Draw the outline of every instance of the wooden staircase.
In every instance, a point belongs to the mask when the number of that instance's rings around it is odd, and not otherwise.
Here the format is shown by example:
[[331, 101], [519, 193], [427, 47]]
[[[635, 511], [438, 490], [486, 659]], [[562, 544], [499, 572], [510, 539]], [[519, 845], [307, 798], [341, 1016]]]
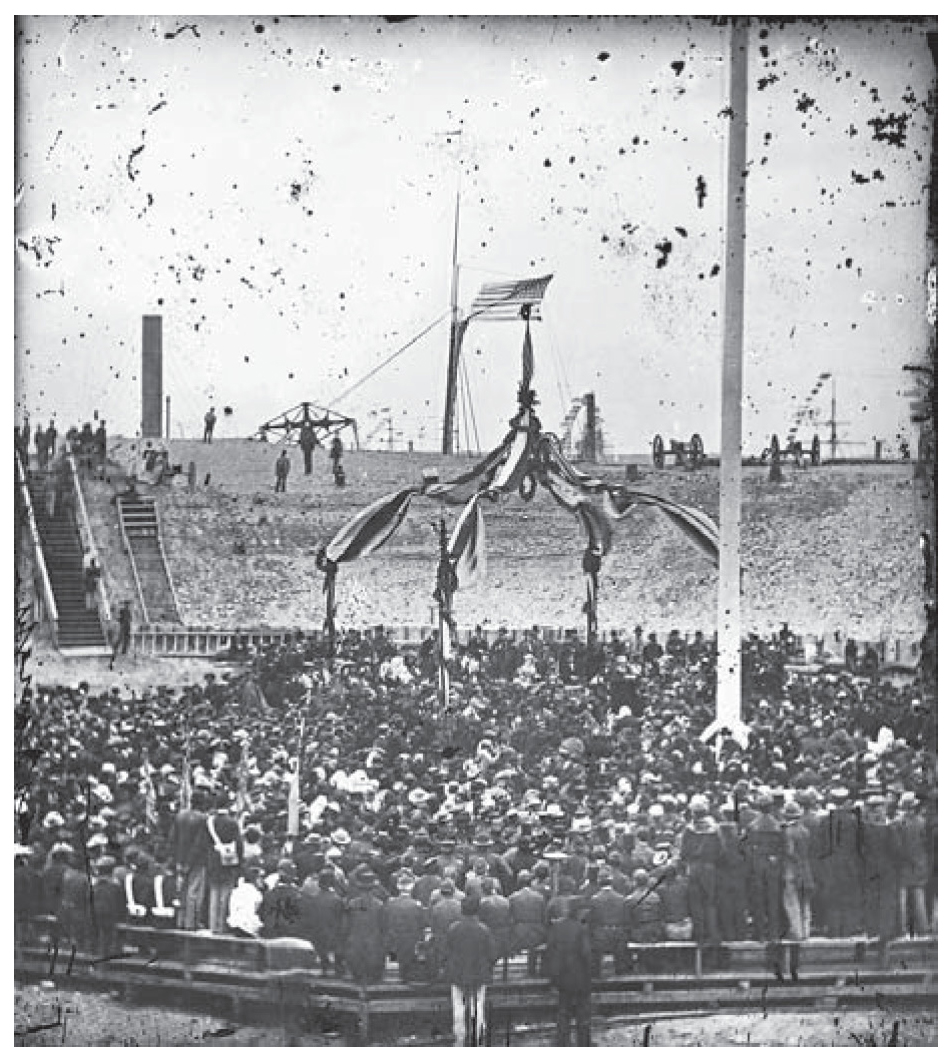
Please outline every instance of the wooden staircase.
[[56, 474], [41, 470], [31, 470], [27, 476], [36, 524], [58, 613], [57, 645], [61, 652], [68, 655], [104, 655], [111, 652], [98, 609], [88, 610], [85, 602], [83, 549], [73, 507], [68, 500], [71, 490], [64, 491], [53, 517], [49, 514], [46, 500], [48, 477]]
[[150, 624], [182, 624], [179, 609], [162, 544], [158, 517], [154, 498], [135, 495], [121, 495], [116, 499], [123, 538], [129, 555], [136, 581], [145, 620]]

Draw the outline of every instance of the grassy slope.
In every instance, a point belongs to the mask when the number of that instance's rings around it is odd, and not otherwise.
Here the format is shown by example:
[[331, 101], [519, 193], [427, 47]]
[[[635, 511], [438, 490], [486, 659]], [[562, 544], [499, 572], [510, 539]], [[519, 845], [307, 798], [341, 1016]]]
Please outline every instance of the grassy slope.
[[[280, 449], [265, 443], [225, 439], [210, 445], [179, 439], [169, 444], [173, 463], [196, 463], [199, 487], [169, 486], [157, 491], [167, 551], [186, 623], [237, 626], [319, 626], [323, 613], [320, 577], [312, 564], [316, 548], [362, 506], [403, 485], [419, 482], [425, 467], [446, 476], [470, 466], [471, 459], [383, 452], [346, 453], [347, 487], [333, 487], [327, 452], [316, 452], [314, 476], [305, 478], [299, 451], [293, 450], [288, 494], [273, 494], [273, 466]], [[796, 630], [820, 634], [838, 628], [861, 638], [919, 635], [922, 619], [917, 538], [926, 511], [921, 486], [912, 480], [911, 466], [867, 466], [785, 469], [783, 484], [769, 485], [764, 467], [744, 470], [744, 624], [751, 630], [772, 630], [786, 619]], [[457, 620], [462, 624], [583, 627], [580, 555], [584, 540], [575, 520], [542, 491], [530, 505], [514, 499], [486, 507], [489, 570], [482, 586], [456, 595]], [[660, 514], [641, 509], [619, 526], [614, 549], [602, 570], [601, 627], [712, 630], [716, 627], [717, 573]], [[340, 624], [429, 624], [439, 506], [416, 500], [402, 529], [379, 554], [346, 567], [338, 577]], [[717, 469], [692, 473], [651, 469], [642, 484], [717, 517]], [[622, 478], [622, 468], [598, 469], [607, 479]]]

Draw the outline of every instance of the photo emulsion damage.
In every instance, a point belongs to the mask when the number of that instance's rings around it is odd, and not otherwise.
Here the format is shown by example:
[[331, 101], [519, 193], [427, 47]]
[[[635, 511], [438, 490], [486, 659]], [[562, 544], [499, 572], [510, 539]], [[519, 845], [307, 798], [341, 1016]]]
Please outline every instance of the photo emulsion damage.
[[14, 629], [15, 1045], [29, 1046], [937, 1046], [937, 1006], [937, 19], [933, 16], [36, 16], [15, 17]]

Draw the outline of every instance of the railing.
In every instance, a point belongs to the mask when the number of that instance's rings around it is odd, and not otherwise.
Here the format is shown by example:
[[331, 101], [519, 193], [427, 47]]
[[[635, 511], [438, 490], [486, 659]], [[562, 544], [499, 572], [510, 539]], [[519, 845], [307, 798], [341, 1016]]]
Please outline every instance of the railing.
[[[302, 638], [322, 642], [325, 633], [318, 629], [290, 628], [228, 628], [211, 625], [178, 626], [174, 625], [148, 625], [133, 633], [133, 647], [140, 653], [164, 656], [214, 656], [235, 648], [268, 646], [277, 643], [290, 643]], [[797, 651], [791, 664], [806, 668], [843, 665], [846, 639], [839, 632], [822, 636], [797, 636]], [[856, 642], [859, 659], [870, 646], [876, 651], [880, 668], [914, 669], [918, 663], [920, 654], [918, 641], [889, 637], [875, 640]], [[382, 634], [397, 647], [418, 646], [433, 633], [432, 626], [403, 625], [382, 628]], [[561, 643], [573, 634], [582, 635], [577, 629], [539, 627], [536, 632], [529, 629], [505, 629], [517, 641], [535, 633], [544, 643]], [[464, 647], [475, 633], [474, 629], [458, 628], [458, 646]], [[491, 646], [503, 634], [501, 629], [483, 629], [482, 634]], [[380, 628], [357, 629], [359, 635], [368, 639]], [[601, 640], [606, 643], [609, 637], [602, 633]]]
[[143, 616], [148, 620], [148, 613], [136, 563], [127, 532], [122, 507], [117, 498], [116, 505], [119, 517], [120, 532], [124, 548], [130, 561], [130, 565]]
[[41, 593], [37, 596], [45, 612], [45, 616], [49, 623], [54, 645], [58, 645], [59, 627], [58, 611], [36, 521], [27, 478], [19, 453], [15, 451], [17, 486], [21, 493], [32, 543], [35, 569], [35, 581], [39, 583]]
[[[79, 475], [73, 454], [67, 451], [67, 459], [71, 471], [72, 489], [77, 502], [77, 510], [79, 517], [77, 524], [84, 556], [95, 556], [99, 562], [99, 556], [94, 539]], [[104, 579], [100, 578], [97, 584], [96, 595], [100, 618], [108, 629], [112, 620], [110, 603], [105, 588]], [[104, 568], [100, 562], [100, 569]]]
[[163, 543], [161, 528], [161, 521], [157, 505], [153, 502], [156, 521], [157, 539], [156, 540], [162, 562], [165, 575], [169, 590], [171, 594], [176, 614], [180, 619], [182, 614], [178, 597], [175, 588]]

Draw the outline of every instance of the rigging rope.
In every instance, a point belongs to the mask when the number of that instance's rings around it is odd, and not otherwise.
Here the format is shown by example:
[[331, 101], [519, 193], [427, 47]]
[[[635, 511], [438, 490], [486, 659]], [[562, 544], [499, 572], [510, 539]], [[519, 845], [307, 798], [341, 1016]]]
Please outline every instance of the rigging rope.
[[365, 383], [399, 356], [444, 320], [451, 312], [447, 309], [444, 313], [395, 352], [390, 355], [361, 378], [333, 399], [329, 405], [333, 407], [343, 399]]

